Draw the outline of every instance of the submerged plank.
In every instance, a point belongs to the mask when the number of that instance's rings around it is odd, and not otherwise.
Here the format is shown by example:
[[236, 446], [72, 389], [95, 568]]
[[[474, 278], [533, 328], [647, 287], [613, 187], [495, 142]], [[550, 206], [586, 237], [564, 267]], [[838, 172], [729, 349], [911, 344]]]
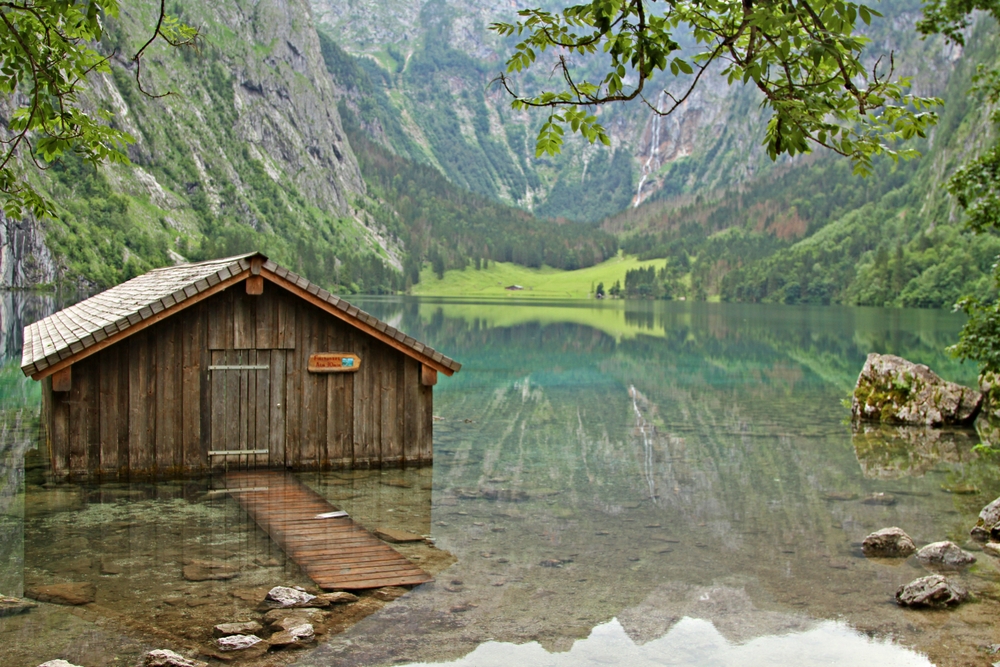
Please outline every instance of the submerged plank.
[[379, 588], [384, 586], [415, 585], [431, 581], [432, 577], [382, 541], [347, 517], [317, 518], [317, 514], [324, 514], [338, 510], [324, 498], [288, 474], [268, 471], [229, 472], [225, 478], [226, 486], [251, 517], [317, 585], [326, 590]]

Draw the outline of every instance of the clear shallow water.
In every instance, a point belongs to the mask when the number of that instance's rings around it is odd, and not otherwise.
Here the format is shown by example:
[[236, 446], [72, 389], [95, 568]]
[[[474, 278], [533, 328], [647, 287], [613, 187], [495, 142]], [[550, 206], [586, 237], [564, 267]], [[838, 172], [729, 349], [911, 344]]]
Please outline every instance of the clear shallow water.
[[[953, 341], [962, 321], [948, 312], [670, 303], [485, 303], [398, 299], [355, 299], [360, 306], [464, 363], [463, 370], [435, 387], [435, 467], [423, 470], [301, 476], [364, 523], [428, 532], [459, 559], [448, 571], [314, 650], [288, 659], [303, 665], [445, 664], [630, 665], [828, 664], [943, 665], [990, 664], [982, 646], [1000, 642], [998, 568], [986, 554], [960, 577], [978, 599], [952, 612], [912, 612], [891, 603], [896, 587], [926, 573], [915, 562], [874, 562], [860, 557], [860, 540], [874, 529], [897, 524], [922, 543], [951, 538], [963, 545], [980, 507], [1000, 494], [997, 466], [972, 454], [973, 434], [850, 428], [843, 404], [868, 351], [892, 352], [927, 364], [949, 379], [972, 384], [976, 369], [960, 366], [941, 351]], [[91, 577], [100, 584], [97, 606], [128, 606], [150, 626], [166, 626], [175, 637], [248, 612], [253, 587], [296, 582], [301, 575], [228, 501], [206, 498], [198, 483], [45, 489], [29, 454], [27, 493], [13, 495], [6, 514], [23, 525], [23, 565], [0, 565], [0, 581]], [[90, 646], [89, 656], [112, 650], [132, 656], [148, 638], [135, 624], [117, 628], [49, 607], [37, 616]], [[242, 571], [232, 582], [184, 583], [178, 573], [191, 557], [232, 560]], [[31, 644], [44, 634], [45, 624], [0, 619], [0, 634]], [[111, 551], [136, 555], [118, 575], [101, 574], [101, 555]], [[55, 547], [75, 538], [90, 563], [62, 564]], [[53, 657], [20, 652], [18, 665]]]

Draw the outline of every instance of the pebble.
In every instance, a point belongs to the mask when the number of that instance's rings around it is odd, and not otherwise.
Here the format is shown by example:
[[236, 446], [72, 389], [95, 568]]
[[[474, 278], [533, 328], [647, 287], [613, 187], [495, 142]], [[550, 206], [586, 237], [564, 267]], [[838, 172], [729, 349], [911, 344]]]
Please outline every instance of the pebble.
[[215, 640], [216, 646], [223, 651], [236, 651], [248, 649], [258, 645], [264, 640], [254, 635], [230, 635], [232, 636], [222, 637]]

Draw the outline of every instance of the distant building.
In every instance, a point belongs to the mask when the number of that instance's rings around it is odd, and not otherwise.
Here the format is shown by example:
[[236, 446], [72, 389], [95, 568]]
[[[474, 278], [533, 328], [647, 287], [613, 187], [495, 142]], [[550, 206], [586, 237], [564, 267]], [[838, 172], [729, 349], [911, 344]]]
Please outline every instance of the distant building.
[[60, 475], [143, 476], [197, 473], [222, 465], [306, 469], [325, 467], [374, 467], [429, 462], [432, 458], [432, 388], [439, 372], [451, 376], [461, 365], [258, 254], [156, 269], [25, 327], [21, 371], [43, 383], [43, 422], [53, 471]]
[[519, 291], [524, 290], [524, 287], [515, 284], [515, 285], [506, 286], [504, 289], [508, 291]]

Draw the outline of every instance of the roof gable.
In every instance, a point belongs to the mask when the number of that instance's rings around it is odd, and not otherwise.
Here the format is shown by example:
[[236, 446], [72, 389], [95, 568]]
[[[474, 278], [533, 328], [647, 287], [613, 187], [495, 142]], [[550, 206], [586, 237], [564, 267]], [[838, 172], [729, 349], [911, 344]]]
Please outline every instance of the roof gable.
[[40, 379], [244, 280], [254, 272], [344, 321], [427, 365], [450, 375], [461, 368], [461, 364], [441, 354], [305, 279], [279, 266], [258, 252], [245, 255], [157, 269], [118, 285], [25, 327], [21, 369], [27, 375]]

